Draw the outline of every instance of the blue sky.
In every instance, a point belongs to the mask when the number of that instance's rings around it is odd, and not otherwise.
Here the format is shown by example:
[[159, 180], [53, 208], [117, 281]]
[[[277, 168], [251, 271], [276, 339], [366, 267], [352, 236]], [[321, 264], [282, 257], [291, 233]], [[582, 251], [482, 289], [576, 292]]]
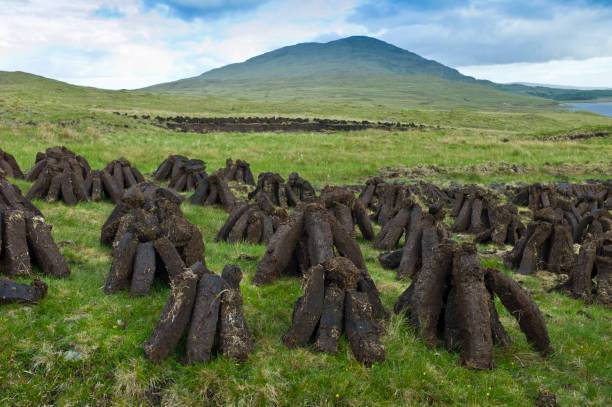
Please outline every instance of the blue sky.
[[439, 1], [377, 0], [201, 0], [0, 0], [0, 70], [22, 70], [74, 83], [107, 88], [134, 88], [196, 75], [213, 68], [242, 60], [279, 47], [307, 41], [326, 41], [351, 35], [369, 35], [454, 67], [467, 74], [500, 82], [532, 82], [591, 87], [612, 87], [612, 0], [445, 0]]

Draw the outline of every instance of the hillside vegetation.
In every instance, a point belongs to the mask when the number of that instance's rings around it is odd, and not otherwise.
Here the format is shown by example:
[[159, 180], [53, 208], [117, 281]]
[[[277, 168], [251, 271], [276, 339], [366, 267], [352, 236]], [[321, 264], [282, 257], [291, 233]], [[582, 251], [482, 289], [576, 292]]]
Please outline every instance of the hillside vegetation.
[[490, 110], [502, 110], [554, 106], [552, 101], [589, 100], [612, 96], [612, 90], [576, 90], [526, 86], [518, 84], [502, 85], [484, 80], [476, 80], [440, 63], [374, 38], [362, 36], [354, 36], [325, 43], [304, 43], [285, 47], [251, 58], [246, 61], [211, 70], [198, 76], [145, 88], [149, 91], [207, 95], [234, 95], [239, 92], [241, 97], [272, 100], [305, 101], [320, 98], [331, 98], [337, 101], [362, 100], [372, 102], [386, 101], [428, 108], [446, 108], [453, 106], [475, 107]]
[[[581, 302], [546, 290], [554, 284], [554, 277], [545, 273], [517, 278], [528, 288], [545, 315], [555, 353], [545, 360], [530, 348], [513, 318], [498, 306], [503, 321], [514, 341], [509, 348], [495, 348], [495, 370], [480, 373], [459, 366], [459, 355], [426, 347], [401, 317], [394, 316], [385, 324], [386, 361], [367, 370], [354, 359], [344, 338], [336, 357], [301, 349], [289, 350], [279, 340], [291, 323], [292, 304], [302, 292], [299, 279], [285, 278], [266, 287], [255, 287], [250, 283], [264, 246], [215, 242], [214, 237], [228, 215], [220, 209], [183, 204], [186, 217], [200, 228], [206, 241], [206, 261], [218, 273], [226, 263], [240, 264], [246, 276], [241, 285], [247, 322], [256, 339], [256, 350], [244, 365], [220, 357], [205, 365], [181, 365], [179, 354], [158, 365], [145, 360], [142, 345], [151, 333], [170, 290], [158, 284], [147, 298], [131, 298], [125, 293], [107, 296], [101, 290], [111, 262], [111, 249], [99, 243], [100, 229], [113, 207], [108, 203], [85, 203], [70, 208], [60, 203], [35, 202], [53, 228], [53, 234], [73, 270], [70, 279], [43, 278], [49, 285], [48, 297], [36, 306], [9, 305], [0, 310], [0, 405], [425, 405], [532, 405], [541, 389], [555, 393], [561, 405], [609, 405], [612, 388], [609, 311], [601, 306], [586, 306]], [[590, 114], [541, 109], [514, 111], [459, 107], [460, 95], [448, 96], [445, 109], [419, 108], [418, 102], [389, 97], [395, 86], [385, 83], [364, 100], [334, 99], [314, 91], [308, 99], [243, 98], [243, 93], [205, 96], [98, 90], [67, 85], [26, 74], [0, 73], [0, 148], [12, 153], [25, 171], [34, 164], [36, 152], [61, 144], [86, 157], [95, 169], [123, 155], [144, 173], [151, 173], [169, 153], [205, 159], [209, 173], [224, 165], [226, 157], [246, 159], [254, 172], [275, 171], [285, 177], [294, 170], [320, 188], [328, 184], [359, 184], [387, 167], [410, 170], [405, 177], [413, 180], [416, 176], [446, 183], [453, 181], [481, 183], [599, 178], [612, 174], [612, 144], [609, 136], [570, 140], [565, 135], [612, 131], [612, 119]], [[371, 131], [328, 133], [178, 133], [152, 125], [150, 121], [112, 113], [116, 111], [139, 115], [282, 115], [413, 121], [428, 126], [423, 130], [404, 132]], [[370, 244], [360, 241], [369, 270], [382, 294], [384, 304], [389, 310], [408, 282], [395, 280], [394, 273], [382, 269]], [[484, 265], [503, 268], [495, 256], [484, 255]], [[32, 185], [14, 179], [25, 193]]]

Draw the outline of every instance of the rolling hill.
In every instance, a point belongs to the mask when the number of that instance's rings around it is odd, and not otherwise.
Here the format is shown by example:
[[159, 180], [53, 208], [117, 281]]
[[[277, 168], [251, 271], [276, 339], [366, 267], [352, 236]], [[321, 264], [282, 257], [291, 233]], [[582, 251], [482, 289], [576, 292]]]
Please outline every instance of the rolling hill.
[[459, 71], [377, 39], [361, 36], [355, 36], [325, 43], [306, 43], [285, 47], [257, 56], [246, 61], [211, 70], [199, 76], [153, 86], [143, 89], [148, 91], [196, 94], [227, 95], [232, 94], [247, 98], [272, 98], [305, 101], [318, 96], [328, 99], [394, 102], [423, 107], [442, 107], [457, 106], [502, 109], [552, 105], [551, 100], [591, 99], [598, 97], [612, 97], [611, 90], [591, 91], [497, 84], [463, 75]]

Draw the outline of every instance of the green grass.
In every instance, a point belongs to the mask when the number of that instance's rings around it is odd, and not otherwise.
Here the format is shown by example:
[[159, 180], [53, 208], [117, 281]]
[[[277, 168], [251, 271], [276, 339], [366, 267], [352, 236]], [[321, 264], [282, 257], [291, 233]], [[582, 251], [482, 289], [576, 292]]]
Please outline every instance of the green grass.
[[[261, 288], [250, 284], [257, 262], [240, 255], [262, 256], [265, 246], [217, 243], [212, 240], [227, 216], [222, 210], [184, 205], [184, 213], [205, 235], [207, 263], [218, 272], [226, 263], [238, 263], [247, 274], [242, 284], [247, 321], [256, 338], [256, 350], [243, 366], [221, 357], [205, 365], [184, 366], [178, 361], [183, 351], [158, 366], [144, 359], [142, 345], [151, 333], [170, 290], [157, 284], [149, 297], [134, 299], [124, 293], [108, 296], [101, 289], [110, 265], [110, 248], [99, 245], [100, 227], [112, 209], [109, 203], [87, 203], [74, 207], [37, 201], [73, 271], [66, 280], [46, 278], [50, 295], [37, 306], [12, 305], [0, 307], [0, 405], [147, 405], [162, 402], [166, 405], [254, 404], [269, 405], [411, 405], [434, 404], [479, 405], [531, 405], [541, 388], [555, 392], [561, 405], [609, 405], [612, 398], [610, 310], [546, 291], [553, 283], [546, 273], [525, 277], [514, 276], [527, 286], [545, 315], [555, 353], [545, 360], [529, 348], [515, 321], [497, 305], [514, 341], [510, 348], [495, 348], [495, 370], [480, 373], [459, 367], [458, 355], [426, 347], [400, 317], [394, 316], [385, 326], [386, 361], [367, 370], [354, 360], [344, 338], [337, 356], [320, 355], [308, 349], [287, 350], [279, 340], [290, 324], [293, 303], [301, 292], [299, 280], [286, 278]], [[60, 143], [85, 156], [96, 169], [122, 155], [148, 174], [170, 153], [181, 153], [206, 160], [210, 171], [222, 166], [227, 157], [247, 159], [255, 172], [276, 171], [285, 176], [295, 169], [320, 188], [328, 184], [358, 184], [384, 167], [412, 167], [431, 164], [448, 170], [442, 175], [431, 175], [435, 181], [505, 182], [584, 178], [610, 176], [612, 145], [609, 137], [577, 141], [544, 142], [543, 135], [612, 128], [612, 120], [589, 114], [545, 110], [490, 112], [463, 109], [426, 111], [389, 106], [266, 102], [98, 91], [41, 82], [18, 85], [0, 85], [0, 148], [13, 153], [24, 170], [33, 164], [36, 152]], [[113, 115], [114, 110], [145, 113], [321, 115], [352, 118], [410, 120], [433, 126], [424, 131], [397, 133], [370, 131], [351, 133], [182, 134], [154, 127], [144, 121]], [[367, 242], [361, 242], [369, 269], [389, 309], [406, 285], [377, 264], [377, 253]], [[530, 171], [520, 174], [481, 171], [483, 166], [494, 167], [501, 162], [527, 166]], [[485, 257], [486, 265], [501, 267], [497, 258]], [[17, 182], [25, 192], [30, 183]], [[561, 174], [546, 168], [565, 168]]]

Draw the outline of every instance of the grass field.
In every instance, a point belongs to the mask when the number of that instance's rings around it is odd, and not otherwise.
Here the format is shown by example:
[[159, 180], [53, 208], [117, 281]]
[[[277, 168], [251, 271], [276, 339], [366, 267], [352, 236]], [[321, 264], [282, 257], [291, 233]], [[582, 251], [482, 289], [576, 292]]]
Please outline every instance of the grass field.
[[[289, 327], [293, 303], [301, 293], [299, 279], [284, 279], [262, 288], [250, 284], [258, 260], [246, 260], [244, 255], [261, 256], [265, 247], [239, 244], [214, 243], [213, 238], [227, 216], [222, 210], [184, 205], [186, 216], [202, 230], [206, 241], [206, 258], [210, 268], [218, 272], [226, 263], [238, 263], [247, 274], [242, 283], [246, 317], [257, 343], [255, 352], [243, 366], [221, 357], [206, 365], [183, 366], [174, 356], [158, 366], [145, 360], [142, 345], [152, 331], [170, 290], [157, 285], [149, 297], [135, 299], [123, 294], [104, 296], [102, 286], [110, 265], [110, 249], [99, 244], [100, 227], [112, 209], [110, 203], [89, 203], [71, 207], [39, 201], [38, 205], [54, 228], [54, 234], [71, 266], [72, 276], [65, 280], [47, 278], [49, 296], [37, 306], [12, 305], [0, 307], [0, 405], [207, 405], [211, 404], [264, 405], [406, 405], [439, 404], [472, 405], [532, 405], [540, 389], [555, 393], [561, 405], [610, 405], [612, 394], [611, 311], [546, 291], [555, 281], [546, 273], [517, 278], [530, 290], [546, 317], [555, 353], [545, 360], [530, 349], [512, 317], [497, 305], [514, 341], [511, 347], [495, 349], [496, 369], [485, 373], [460, 368], [457, 354], [426, 347], [400, 317], [393, 316], [386, 325], [386, 361], [367, 370], [355, 361], [344, 338], [337, 356], [320, 355], [307, 349], [287, 350], [279, 339]], [[19, 86], [0, 82], [0, 147], [14, 155], [23, 169], [30, 169], [37, 152], [60, 143], [85, 156], [95, 169], [122, 155], [148, 174], [169, 154], [179, 153], [206, 160], [209, 172], [223, 165], [227, 157], [249, 160], [254, 172], [275, 171], [284, 176], [295, 170], [320, 188], [328, 184], [358, 184], [384, 167], [414, 168], [419, 165], [434, 165], [447, 171], [430, 174], [434, 181], [495, 182], [598, 178], [612, 176], [612, 142], [609, 136], [578, 141], [546, 141], [546, 136], [612, 129], [612, 120], [595, 115], [542, 109], [529, 111], [423, 110], [415, 106], [380, 105], [303, 101], [288, 103], [86, 90], [29, 79]], [[413, 121], [427, 125], [427, 130], [399, 133], [374, 131], [326, 134], [174, 133], [131, 118], [114, 115], [113, 111], [152, 114], [230, 115], [277, 114]], [[378, 253], [365, 242], [361, 242], [369, 269], [389, 309], [408, 283], [395, 281], [393, 273], [381, 269], [376, 259]], [[526, 170], [515, 175], [498, 169], [500, 163], [519, 165]], [[484, 264], [501, 267], [498, 258], [483, 256]], [[26, 192], [30, 183], [15, 181]]]

